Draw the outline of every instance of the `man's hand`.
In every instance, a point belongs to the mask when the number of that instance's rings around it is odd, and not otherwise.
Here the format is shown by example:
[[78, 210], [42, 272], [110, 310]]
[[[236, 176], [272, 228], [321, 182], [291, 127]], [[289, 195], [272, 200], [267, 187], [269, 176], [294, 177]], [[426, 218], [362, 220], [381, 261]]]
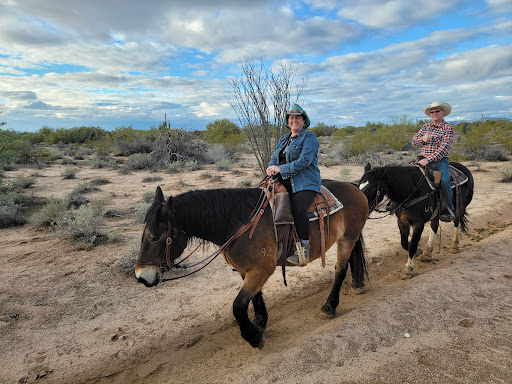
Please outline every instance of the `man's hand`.
[[424, 167], [428, 165], [429, 162], [428, 161], [426, 158], [421, 159], [418, 163], [419, 165], [424, 166]]
[[422, 140], [425, 144], [426, 143], [430, 140], [431, 137], [430, 134], [426, 133], [427, 134], [423, 135]]

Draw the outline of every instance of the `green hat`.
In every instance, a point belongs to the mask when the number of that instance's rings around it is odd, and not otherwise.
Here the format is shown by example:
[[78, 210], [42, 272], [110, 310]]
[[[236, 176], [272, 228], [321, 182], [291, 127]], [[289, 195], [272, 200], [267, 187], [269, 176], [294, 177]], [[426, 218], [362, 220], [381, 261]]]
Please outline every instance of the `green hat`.
[[288, 113], [286, 113], [285, 119], [285, 123], [286, 127], [290, 129], [289, 125], [288, 124], [288, 119], [290, 115], [301, 115], [304, 117], [305, 121], [304, 128], [307, 129], [310, 125], [310, 120], [306, 112], [297, 104], [295, 104]]

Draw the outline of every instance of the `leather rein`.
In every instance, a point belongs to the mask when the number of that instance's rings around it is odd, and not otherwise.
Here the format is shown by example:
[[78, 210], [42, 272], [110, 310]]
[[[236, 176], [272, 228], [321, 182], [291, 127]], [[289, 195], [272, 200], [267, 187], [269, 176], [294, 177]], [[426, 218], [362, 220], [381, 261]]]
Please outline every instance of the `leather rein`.
[[[205, 263], [204, 265], [197, 269], [186, 274], [174, 277], [166, 278], [162, 279], [160, 282], [176, 280], [189, 276], [198, 272], [207, 266], [214, 260], [233, 242], [241, 236], [252, 227], [249, 238], [252, 238], [254, 231], [270, 200], [265, 196], [265, 192], [263, 189], [258, 199], [258, 202], [250, 215], [251, 219], [247, 223], [242, 225], [232, 236], [213, 253], [202, 260], [188, 267], [195, 267], [201, 264]], [[164, 272], [168, 271], [173, 267], [177, 267], [184, 261], [197, 251], [197, 250], [204, 242], [204, 240], [188, 255], [175, 264], [170, 257], [170, 247], [176, 235], [173, 235], [170, 219], [167, 224], [167, 232], [165, 240], [166, 244], [165, 255], [165, 259], [162, 254], [152, 261], [148, 262], [137, 262], [138, 265], [154, 266], [158, 265], [160, 270]]]

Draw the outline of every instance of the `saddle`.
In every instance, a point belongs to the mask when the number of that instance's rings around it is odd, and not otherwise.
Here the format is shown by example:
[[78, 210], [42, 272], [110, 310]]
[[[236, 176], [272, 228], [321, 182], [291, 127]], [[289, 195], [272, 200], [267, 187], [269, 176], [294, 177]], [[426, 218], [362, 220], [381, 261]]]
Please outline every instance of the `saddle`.
[[[289, 194], [285, 187], [279, 182], [275, 180], [268, 180], [261, 183], [260, 186], [264, 191], [272, 209], [276, 238], [278, 245], [279, 260], [284, 261], [293, 251], [293, 246], [298, 240], [295, 229], [293, 216]], [[321, 185], [321, 192], [316, 195], [308, 210], [308, 217], [310, 222], [318, 221], [319, 225], [321, 240], [321, 250], [322, 266], [325, 268], [326, 236], [329, 236], [329, 216], [343, 208], [343, 204], [325, 187]], [[327, 234], [325, 230], [325, 224], [327, 227]]]

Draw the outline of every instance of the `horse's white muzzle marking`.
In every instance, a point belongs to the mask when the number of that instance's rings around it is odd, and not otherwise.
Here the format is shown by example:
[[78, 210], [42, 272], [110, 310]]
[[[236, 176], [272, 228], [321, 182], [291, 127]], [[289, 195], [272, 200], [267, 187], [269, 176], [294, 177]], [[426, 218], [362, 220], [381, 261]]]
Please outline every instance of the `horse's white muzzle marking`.
[[142, 283], [148, 287], [154, 286], [158, 283], [159, 279], [159, 271], [157, 266], [140, 266], [136, 265], [135, 274], [138, 282]]
[[369, 181], [365, 181], [367, 182], [362, 183], [359, 187], [360, 190], [363, 190], [369, 183]]

